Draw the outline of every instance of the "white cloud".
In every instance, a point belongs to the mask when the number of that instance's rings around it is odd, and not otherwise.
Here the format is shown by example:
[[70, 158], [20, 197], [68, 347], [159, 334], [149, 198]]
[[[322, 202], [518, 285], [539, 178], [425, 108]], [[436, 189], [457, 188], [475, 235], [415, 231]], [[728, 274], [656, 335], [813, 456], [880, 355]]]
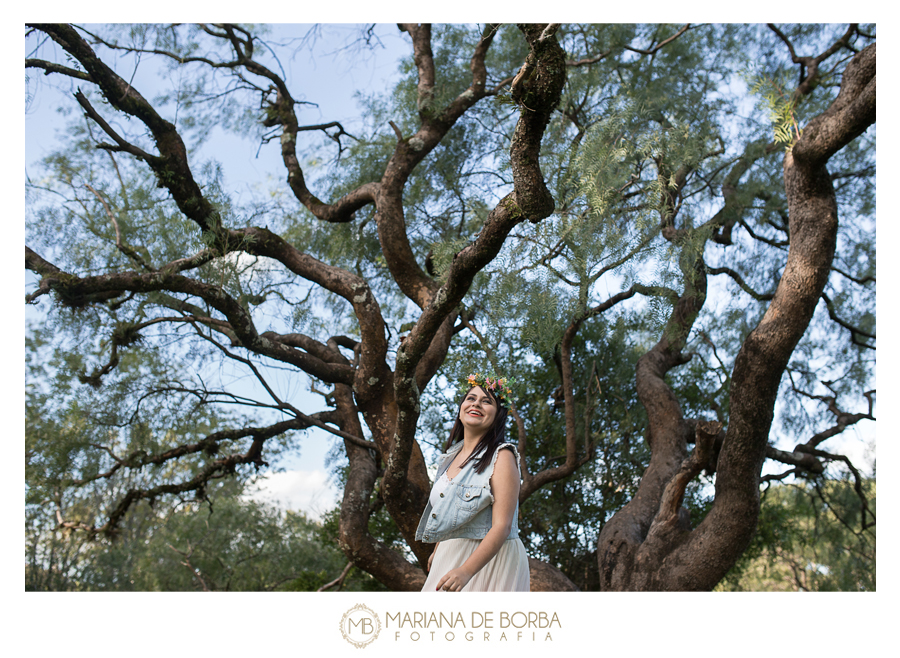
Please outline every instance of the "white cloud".
[[329, 476], [325, 471], [287, 470], [287, 471], [265, 474], [256, 481], [256, 489], [249, 498], [274, 504], [283, 509], [303, 511], [310, 518], [319, 519], [323, 513], [335, 507], [339, 501], [339, 492], [329, 480]]

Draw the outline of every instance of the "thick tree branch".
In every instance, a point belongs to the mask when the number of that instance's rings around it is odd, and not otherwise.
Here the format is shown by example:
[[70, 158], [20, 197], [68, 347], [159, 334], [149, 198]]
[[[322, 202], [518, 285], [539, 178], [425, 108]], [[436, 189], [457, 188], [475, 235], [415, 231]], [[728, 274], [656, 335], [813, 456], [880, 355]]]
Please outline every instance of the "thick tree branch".
[[[340, 268], [328, 265], [296, 249], [279, 236], [265, 228], [250, 228], [229, 232], [233, 242], [242, 245], [242, 249], [248, 253], [272, 258], [283, 264], [290, 271], [342, 297], [350, 303], [358, 320], [361, 337], [360, 360], [354, 371], [354, 382], [349, 382], [345, 379], [321, 378], [326, 381], [351, 383], [358, 400], [361, 404], [383, 389], [381, 383], [390, 376], [385, 360], [388, 347], [384, 322], [380, 307], [369, 285], [363, 278]], [[352, 366], [334, 365], [335, 368], [351, 370]]]
[[414, 61], [418, 70], [417, 99], [416, 105], [421, 119], [426, 120], [427, 116], [433, 109], [435, 78], [435, 69], [431, 44], [431, 24], [422, 24], [409, 23], [399, 25], [400, 29], [408, 33], [412, 39], [414, 50]]
[[[729, 569], [753, 536], [759, 512], [758, 484], [779, 384], [792, 352], [806, 330], [826, 284], [834, 254], [837, 232], [837, 206], [831, 179], [824, 165], [829, 157], [875, 121], [875, 44], [858, 53], [847, 67], [838, 97], [824, 113], [812, 120], [792, 150], [785, 155], [784, 175], [789, 211], [791, 245], [787, 261], [773, 299], [758, 326], [749, 334], [736, 358], [731, 387], [731, 417], [717, 464], [716, 495], [712, 509], [688, 538], [667, 556], [667, 586], [676, 589], [710, 589]], [[692, 568], [687, 563], [707, 565], [703, 570]]]
[[835, 153], [861, 134], [875, 122], [876, 104], [876, 45], [873, 43], [862, 50], [848, 65], [843, 75], [840, 92], [827, 110], [809, 122], [803, 132], [803, 136], [793, 147], [790, 155], [796, 161], [810, 167], [823, 164]]
[[[33, 25], [47, 34], [82, 65], [113, 107], [141, 121], [150, 131], [159, 151], [159, 156], [148, 156], [144, 158], [157, 176], [160, 184], [168, 189], [179, 208], [185, 215], [198, 224], [203, 231], [218, 236], [222, 228], [219, 214], [204, 196], [194, 179], [187, 160], [186, 148], [174, 125], [161, 117], [147, 100], [101, 60], [72, 26], [60, 24]], [[121, 145], [122, 150], [129, 150]]]
[[[398, 553], [375, 539], [368, 530], [370, 515], [370, 503], [378, 473], [375, 457], [371, 451], [362, 448], [349, 441], [344, 441], [349, 463], [340, 514], [338, 543], [342, 551], [353, 564], [366, 571], [390, 588], [397, 591], [420, 591], [425, 580], [422, 569], [408, 562]], [[342, 431], [355, 435], [361, 435], [363, 431], [349, 386], [337, 385], [334, 392], [339, 417], [338, 424]], [[421, 564], [425, 564], [434, 546], [413, 542], [412, 547]]]
[[471, 58], [472, 81], [468, 88], [442, 109], [434, 107], [431, 89], [435, 83], [430, 42], [430, 27], [408, 25], [401, 28], [411, 33], [419, 74], [419, 112], [421, 124], [416, 133], [408, 139], [400, 139], [385, 169], [377, 194], [377, 212], [376, 217], [379, 239], [388, 268], [403, 293], [422, 309], [430, 302], [438, 287], [435, 281], [422, 270], [409, 242], [403, 207], [403, 190], [412, 171], [440, 142], [462, 115], [485, 95], [486, 72], [484, 59], [496, 32], [495, 26], [486, 24]]
[[810, 454], [801, 452], [796, 447], [793, 452], [788, 452], [777, 449], [772, 446], [766, 446], [765, 457], [784, 464], [795, 466], [789, 473], [805, 472], [818, 475], [824, 473], [824, 465]]
[[670, 525], [676, 523], [679, 517], [679, 512], [688, 483], [703, 470], [710, 467], [714, 442], [722, 427], [721, 423], [714, 421], [698, 421], [696, 428], [695, 447], [690, 457], [683, 462], [677, 474], [669, 481], [664, 490], [659, 510], [651, 526], [650, 533], [654, 532], [654, 526], [661, 525]]
[[302, 349], [325, 362], [345, 364], [349, 365], [349, 361], [338, 351], [308, 336], [299, 333], [279, 334], [269, 331], [261, 334], [261, 336], [277, 341], [289, 346]]
[[[642, 477], [636, 495], [606, 523], [598, 539], [598, 560], [601, 577], [601, 589], [658, 589], [662, 581], [657, 573], [665, 543], [661, 534], [651, 539], [648, 534], [657, 515], [667, 487], [679, 472], [687, 455], [687, 444], [697, 425], [685, 421], [679, 402], [664, 376], [669, 370], [690, 360], [690, 356], [682, 353], [693, 324], [706, 299], [707, 280], [702, 255], [689, 250], [690, 238], [686, 236], [680, 259], [684, 290], [675, 303], [659, 342], [638, 360], [636, 371], [637, 394], [648, 415], [647, 441], [651, 450], [650, 462]], [[668, 537], [673, 537], [683, 530], [666, 523], [657, 531]]]
[[[118, 295], [125, 291], [142, 293], [160, 291], [183, 293], [199, 297], [224, 315], [236, 336], [244, 347], [267, 357], [293, 364], [306, 372], [326, 381], [351, 383], [354, 372], [349, 365], [326, 363], [310, 355], [263, 337], [258, 334], [251, 317], [241, 304], [218, 287], [165, 271], [146, 273], [122, 272], [82, 278], [58, 271], [45, 277], [41, 281], [69, 303], [83, 303]], [[26, 247], [26, 268], [42, 273], [50, 265]], [[28, 252], [35, 255], [31, 259]]]

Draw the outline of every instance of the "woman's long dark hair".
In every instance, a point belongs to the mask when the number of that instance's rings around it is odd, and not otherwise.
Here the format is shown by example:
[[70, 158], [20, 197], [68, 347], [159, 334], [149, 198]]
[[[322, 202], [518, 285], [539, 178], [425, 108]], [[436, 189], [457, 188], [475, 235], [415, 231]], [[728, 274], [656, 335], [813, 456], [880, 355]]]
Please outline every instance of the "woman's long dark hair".
[[[482, 437], [472, 452], [463, 463], [464, 465], [478, 456], [474, 463], [475, 473], [482, 473], [491, 462], [498, 446], [504, 442], [506, 435], [506, 423], [508, 415], [508, 408], [503, 405], [498, 397], [494, 395], [492, 391], [482, 388], [498, 408], [493, 424]], [[449, 450], [454, 444], [463, 439], [464, 433], [464, 427], [459, 417], [462, 404], [474, 386], [467, 390], [459, 404], [456, 417], [456, 421], [451, 431], [446, 445], [445, 452]]]

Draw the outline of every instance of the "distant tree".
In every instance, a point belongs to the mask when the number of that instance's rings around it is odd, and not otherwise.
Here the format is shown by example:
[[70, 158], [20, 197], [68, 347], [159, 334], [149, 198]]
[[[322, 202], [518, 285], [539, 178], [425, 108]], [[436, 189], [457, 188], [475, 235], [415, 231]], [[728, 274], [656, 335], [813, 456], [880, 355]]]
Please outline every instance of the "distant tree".
[[[107, 455], [124, 442], [148, 445], [158, 433], [176, 432], [182, 437], [207, 435], [211, 426], [227, 421], [205, 406], [188, 413], [177, 405], [171, 409], [150, 405], [146, 414], [123, 418], [107, 409], [79, 405], [78, 385], [65, 365], [48, 356], [44, 333], [37, 329], [26, 340], [26, 420], [25, 589], [32, 591], [264, 591], [279, 590], [312, 591], [329, 584], [347, 589], [380, 587], [371, 577], [358, 571], [342, 574], [347, 563], [320, 523], [251, 498], [252, 483], [233, 478], [210, 481], [200, 498], [192, 491], [188, 495], [139, 501], [107, 537], [60, 525], [62, 510], [88, 519], [122, 490], [110, 489], [98, 463], [84, 459], [98, 448]], [[150, 353], [132, 350], [118, 369], [120, 391], [107, 390], [112, 405], [128, 397], [120, 389], [147, 376], [158, 364]], [[140, 474], [133, 471], [119, 487], [139, 487]]]
[[742, 591], [876, 591], [876, 535], [874, 521], [876, 501], [874, 480], [854, 477], [849, 474], [845, 478], [820, 482], [816, 481], [773, 485], [763, 494], [761, 514], [761, 536], [719, 586], [721, 590]]
[[[81, 375], [80, 410], [128, 431], [70, 445], [66, 464], [45, 487], [64, 492], [91, 482], [108, 488], [93, 506], [69, 505], [58, 495], [59, 526], [108, 537], [144, 502], [180, 496], [206, 497], [211, 483], [229, 476], [245, 478], [297, 443], [293, 433], [317, 427], [341, 438], [343, 454], [338, 540], [347, 559], [392, 590], [418, 590], [431, 547], [413, 536], [430, 488], [428, 467], [454, 413], [454, 381], [480, 366], [522, 373], [513, 431], [522, 455], [521, 511], [535, 589], [640, 590], [710, 590], [718, 584], [752, 542], [760, 513], [759, 484], [795, 476], [827, 477], [829, 463], [847, 458], [828, 449], [846, 428], [874, 418], [874, 204], [875, 26], [561, 25], [476, 26], [400, 24], [412, 47], [397, 86], [382, 97], [361, 98], [365, 121], [352, 137], [339, 121], [303, 124], [302, 80], [290, 80], [281, 63], [287, 51], [246, 25], [28, 26], [28, 84], [39, 72], [74, 92], [59, 147], [29, 179], [25, 268], [37, 276], [25, 302], [54, 299], [45, 324], [66, 373]], [[236, 131], [279, 153], [287, 183], [264, 193], [239, 195], [215, 163], [196, 162], [195, 150], [216, 128]], [[160, 61], [171, 87], [153, 99], [142, 95], [126, 62]], [[325, 410], [297, 407], [298, 381], [323, 394]], [[132, 353], [154, 355], [153, 368], [121, 373]], [[28, 458], [35, 464], [62, 450], [49, 439]], [[237, 404], [253, 413], [239, 417], [209, 410]], [[262, 393], [252, 400], [237, 383], [251, 378]]]
[[[113, 541], [59, 528], [51, 506], [27, 506], [25, 589], [34, 591], [315, 591], [336, 578], [347, 562], [333, 545], [321, 540], [321, 527], [302, 515], [236, 496], [233, 492], [210, 492], [211, 503], [191, 502], [171, 508], [155, 509], [141, 502], [121, 525]], [[352, 579], [342, 584], [348, 589], [356, 589], [365, 582]]]

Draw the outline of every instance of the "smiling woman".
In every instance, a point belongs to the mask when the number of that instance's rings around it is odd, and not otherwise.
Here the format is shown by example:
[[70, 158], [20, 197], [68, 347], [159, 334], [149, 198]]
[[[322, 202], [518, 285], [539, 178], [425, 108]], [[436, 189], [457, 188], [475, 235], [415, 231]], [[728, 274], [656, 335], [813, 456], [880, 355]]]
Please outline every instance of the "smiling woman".
[[505, 441], [508, 397], [510, 393], [506, 379], [486, 377], [482, 380], [476, 375], [468, 378], [469, 389], [461, 402], [455, 423], [448, 440], [446, 453], [442, 456], [434, 485], [417, 531], [417, 540], [438, 544], [428, 560], [429, 574], [422, 591], [530, 591], [528, 559], [518, 533], [518, 498], [520, 485], [517, 449]]

